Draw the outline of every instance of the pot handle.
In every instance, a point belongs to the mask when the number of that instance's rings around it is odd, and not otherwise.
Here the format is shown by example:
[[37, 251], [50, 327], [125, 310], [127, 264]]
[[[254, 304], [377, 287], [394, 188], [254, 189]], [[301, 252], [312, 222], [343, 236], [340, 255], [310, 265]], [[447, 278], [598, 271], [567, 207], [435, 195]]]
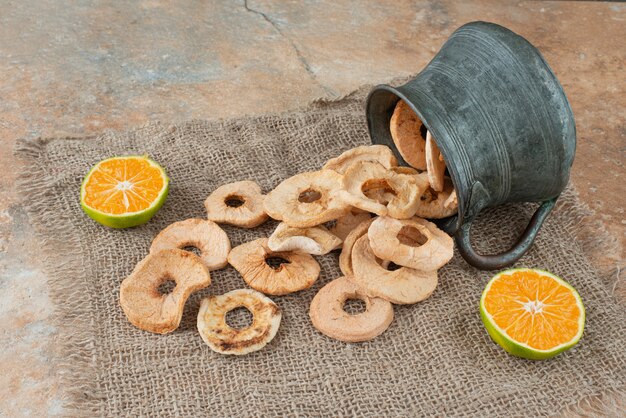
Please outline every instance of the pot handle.
[[503, 268], [511, 265], [520, 259], [530, 248], [541, 226], [555, 205], [557, 198], [543, 202], [533, 215], [525, 231], [514, 245], [509, 250], [499, 254], [493, 255], [483, 255], [476, 252], [473, 248], [470, 239], [470, 232], [472, 220], [469, 220], [461, 226], [455, 235], [455, 240], [460, 253], [469, 264], [483, 270], [494, 270]]

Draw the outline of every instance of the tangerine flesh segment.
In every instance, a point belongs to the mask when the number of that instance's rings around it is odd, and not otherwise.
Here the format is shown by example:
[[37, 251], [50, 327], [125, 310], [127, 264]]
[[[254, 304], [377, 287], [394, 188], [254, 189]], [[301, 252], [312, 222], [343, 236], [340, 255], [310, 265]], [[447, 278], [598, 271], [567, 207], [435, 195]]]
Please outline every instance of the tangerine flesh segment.
[[84, 186], [84, 203], [90, 207], [102, 212], [115, 215], [141, 211], [148, 208], [157, 198], [165, 185], [162, 171], [148, 160], [141, 157], [128, 157], [102, 161], [93, 171]]
[[543, 275], [539, 272], [523, 270], [502, 274], [497, 280], [493, 282], [484, 300], [485, 309], [492, 316], [493, 322], [512, 339], [537, 350], [548, 350], [574, 339], [579, 331], [579, 319], [582, 313], [573, 291], [552, 277]]

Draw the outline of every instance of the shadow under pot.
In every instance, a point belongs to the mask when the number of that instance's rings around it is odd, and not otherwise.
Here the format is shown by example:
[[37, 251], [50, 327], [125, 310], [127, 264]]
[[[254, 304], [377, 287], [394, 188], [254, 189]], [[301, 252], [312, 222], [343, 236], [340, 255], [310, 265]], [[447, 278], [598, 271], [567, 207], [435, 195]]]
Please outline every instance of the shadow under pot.
[[[438, 223], [454, 238], [461, 254], [469, 264], [481, 269], [494, 270], [512, 265], [530, 248], [542, 224], [553, 208], [558, 197], [567, 185], [576, 147], [576, 134], [573, 113], [560, 83], [538, 50], [522, 37], [501, 26], [485, 22], [472, 22], [456, 30], [433, 59], [416, 77], [400, 87], [380, 85], [372, 89], [367, 100], [366, 114], [372, 143], [388, 145], [402, 164], [408, 165], [393, 140], [390, 130], [390, 121], [398, 100], [404, 100], [432, 135], [443, 157], [457, 194], [458, 214]], [[471, 246], [470, 233], [472, 222], [482, 209], [511, 202], [539, 202], [540, 206], [533, 215], [526, 229], [512, 248], [500, 254], [492, 255], [480, 254]]]

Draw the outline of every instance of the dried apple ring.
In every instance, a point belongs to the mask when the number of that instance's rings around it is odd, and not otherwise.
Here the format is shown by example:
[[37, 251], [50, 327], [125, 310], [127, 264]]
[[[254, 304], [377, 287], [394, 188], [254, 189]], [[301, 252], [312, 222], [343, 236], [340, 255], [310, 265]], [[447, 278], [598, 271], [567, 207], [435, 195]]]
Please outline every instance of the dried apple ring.
[[342, 174], [353, 164], [359, 161], [370, 161], [377, 162], [389, 169], [398, 165], [398, 162], [390, 148], [384, 145], [372, 145], [368, 146], [360, 146], [346, 151], [337, 157], [329, 160], [322, 168], [335, 171]]
[[340, 238], [342, 241], [345, 240], [352, 230], [360, 224], [365, 221], [371, 219], [371, 216], [369, 212], [362, 212], [350, 211], [350, 213], [339, 218], [334, 221], [332, 226], [328, 228], [331, 233], [336, 236]]
[[454, 215], [457, 212], [458, 204], [455, 198], [451, 197], [455, 190], [451, 180], [447, 176], [444, 180], [444, 188], [442, 192], [437, 192], [428, 185], [419, 198], [415, 215], [422, 218], [435, 219], [443, 218]]
[[156, 253], [163, 250], [177, 248], [182, 250], [186, 247], [194, 247], [198, 249], [200, 253], [200, 257], [204, 262], [210, 271], [226, 267], [228, 254], [232, 248], [227, 234], [215, 223], [209, 220], [197, 219], [187, 219], [187, 220], [176, 222], [170, 225], [158, 234], [153, 241], [150, 249], [150, 253]]
[[[389, 326], [393, 320], [394, 313], [392, 304], [380, 298], [374, 298], [369, 296], [354, 283], [344, 277], [340, 277], [327, 284], [316, 294], [311, 303], [309, 313], [313, 326], [322, 333], [332, 338], [346, 342], [359, 342], [371, 340], [383, 333]], [[351, 299], [359, 299], [365, 303], [365, 311], [361, 313], [351, 314], [344, 310], [344, 302]]]
[[395, 166], [397, 167], [393, 167], [389, 170], [397, 174], [416, 175], [421, 173], [416, 169], [412, 167], [406, 166]]
[[229, 263], [240, 273], [247, 284], [254, 289], [269, 295], [283, 295], [309, 288], [319, 278], [320, 266], [314, 258], [308, 254], [290, 251], [280, 252], [274, 252], [268, 246], [268, 239], [262, 238], [238, 246], [232, 249], [228, 258]]
[[352, 251], [352, 265], [355, 273], [350, 279], [366, 291], [369, 296], [382, 298], [394, 304], [412, 304], [428, 298], [435, 291], [438, 281], [437, 271], [423, 271], [404, 267], [391, 271], [381, 266], [370, 246], [368, 236], [364, 235], [356, 241]]
[[269, 218], [264, 209], [264, 203], [265, 197], [262, 193], [260, 186], [256, 183], [252, 181], [240, 181], [221, 186], [211, 193], [204, 202], [205, 207], [207, 211], [207, 218], [212, 221], [245, 228], [253, 228], [263, 223]]
[[429, 182], [433, 190], [439, 192], [443, 191], [444, 185], [444, 178], [446, 167], [443, 157], [429, 131], [427, 132], [426, 139], [426, 145], [425, 150], [426, 154], [427, 172]]
[[444, 207], [448, 209], [457, 208], [458, 206], [458, 201], [457, 196], [455, 188], [450, 195], [446, 200], [444, 203]]
[[352, 250], [354, 245], [359, 238], [367, 234], [368, 229], [374, 220], [374, 218], [368, 218], [353, 228], [346, 238], [343, 243], [342, 251], [339, 258], [339, 263], [340, 269], [345, 276], [353, 276], [352, 257]]
[[323, 226], [318, 226], [306, 228], [293, 228], [284, 223], [280, 223], [276, 229], [268, 239], [268, 247], [273, 251], [279, 252], [282, 251], [293, 251], [316, 255], [324, 255], [341, 245], [342, 240], [331, 233], [328, 229]]
[[266, 212], [274, 219], [280, 220], [293, 227], [304, 228], [315, 226], [342, 216], [349, 212], [349, 205], [337, 196], [340, 189], [342, 176], [333, 170], [321, 170], [314, 172], [307, 172], [296, 175], [285, 180], [266, 196], [265, 205]]
[[395, 145], [404, 160], [413, 167], [420, 170], [427, 170], [425, 155], [425, 148], [426, 128], [412, 109], [403, 100], [399, 100], [396, 106], [390, 121], [390, 132]]
[[[179, 326], [185, 303], [191, 293], [210, 285], [211, 281], [210, 274], [205, 264], [199, 257], [192, 253], [178, 249], [170, 249], [151, 254], [139, 262], [131, 274], [120, 285], [120, 304], [129, 321], [138, 328], [155, 333], [164, 334], [175, 330]], [[175, 288], [169, 293], [161, 292], [160, 287], [168, 281], [175, 281]]]
[[[272, 300], [260, 293], [249, 289], [240, 289], [218, 296], [212, 296], [202, 300], [198, 314], [197, 321], [198, 330], [204, 342], [214, 351], [222, 354], [243, 355], [262, 349], [273, 339], [277, 332], [281, 321], [281, 310]], [[239, 329], [229, 326], [226, 321], [226, 313], [241, 307], [247, 309], [253, 316], [251, 326]]]
[[381, 259], [391, 261], [400, 266], [421, 270], [437, 270], [452, 259], [454, 246], [452, 238], [432, 223], [420, 218], [413, 218], [406, 220], [398, 220], [388, 217], [377, 217], [368, 229], [369, 244], [374, 254]]
[[345, 202], [360, 209], [382, 216], [388, 215], [400, 219], [413, 217], [417, 207], [422, 190], [413, 175], [397, 174], [388, 170], [377, 162], [362, 161], [354, 164], [344, 174], [342, 185], [343, 185], [342, 198]]

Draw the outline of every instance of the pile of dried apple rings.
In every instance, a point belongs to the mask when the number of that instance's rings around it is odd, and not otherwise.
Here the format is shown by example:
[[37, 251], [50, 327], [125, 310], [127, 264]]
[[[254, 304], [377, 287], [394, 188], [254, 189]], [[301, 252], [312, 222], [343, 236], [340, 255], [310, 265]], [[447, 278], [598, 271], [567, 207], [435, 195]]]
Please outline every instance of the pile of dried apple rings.
[[[280, 324], [281, 312], [278, 306], [265, 295], [281, 296], [309, 288], [319, 279], [320, 266], [314, 257], [340, 249], [339, 264], [343, 276], [328, 282], [311, 301], [309, 314], [314, 327], [329, 337], [346, 342], [369, 341], [385, 331], [393, 321], [393, 304], [413, 304], [429, 298], [438, 284], [438, 270], [453, 257], [453, 240], [428, 220], [447, 217], [457, 212], [457, 199], [451, 180], [445, 176], [445, 164], [432, 138], [400, 101], [391, 120], [391, 134], [402, 155], [412, 150], [411, 166], [401, 166], [389, 148], [382, 145], [362, 146], [351, 149], [330, 160], [318, 171], [301, 173], [287, 179], [265, 196], [256, 182], [242, 181], [224, 185], [212, 192], [205, 201], [208, 219], [190, 219], [173, 223], [154, 238], [149, 254], [121, 284], [120, 303], [130, 322], [141, 329], [162, 334], [174, 331], [179, 326], [185, 303], [190, 294], [210, 285], [210, 271], [232, 265], [251, 289], [243, 289], [203, 299], [198, 315], [198, 331], [205, 342], [215, 352], [240, 355], [261, 349], [274, 338]], [[229, 238], [217, 223], [252, 229], [271, 217], [280, 222], [270, 237], [253, 240], [231, 249]], [[226, 314], [240, 306], [252, 312], [252, 322], [248, 327], [236, 328], [226, 324]], [[347, 302], [355, 299], [364, 302], [364, 310], [354, 313]], [[159, 289], [168, 281], [176, 282], [173, 290], [165, 293]], [[197, 247], [199, 255], [183, 249]]]

